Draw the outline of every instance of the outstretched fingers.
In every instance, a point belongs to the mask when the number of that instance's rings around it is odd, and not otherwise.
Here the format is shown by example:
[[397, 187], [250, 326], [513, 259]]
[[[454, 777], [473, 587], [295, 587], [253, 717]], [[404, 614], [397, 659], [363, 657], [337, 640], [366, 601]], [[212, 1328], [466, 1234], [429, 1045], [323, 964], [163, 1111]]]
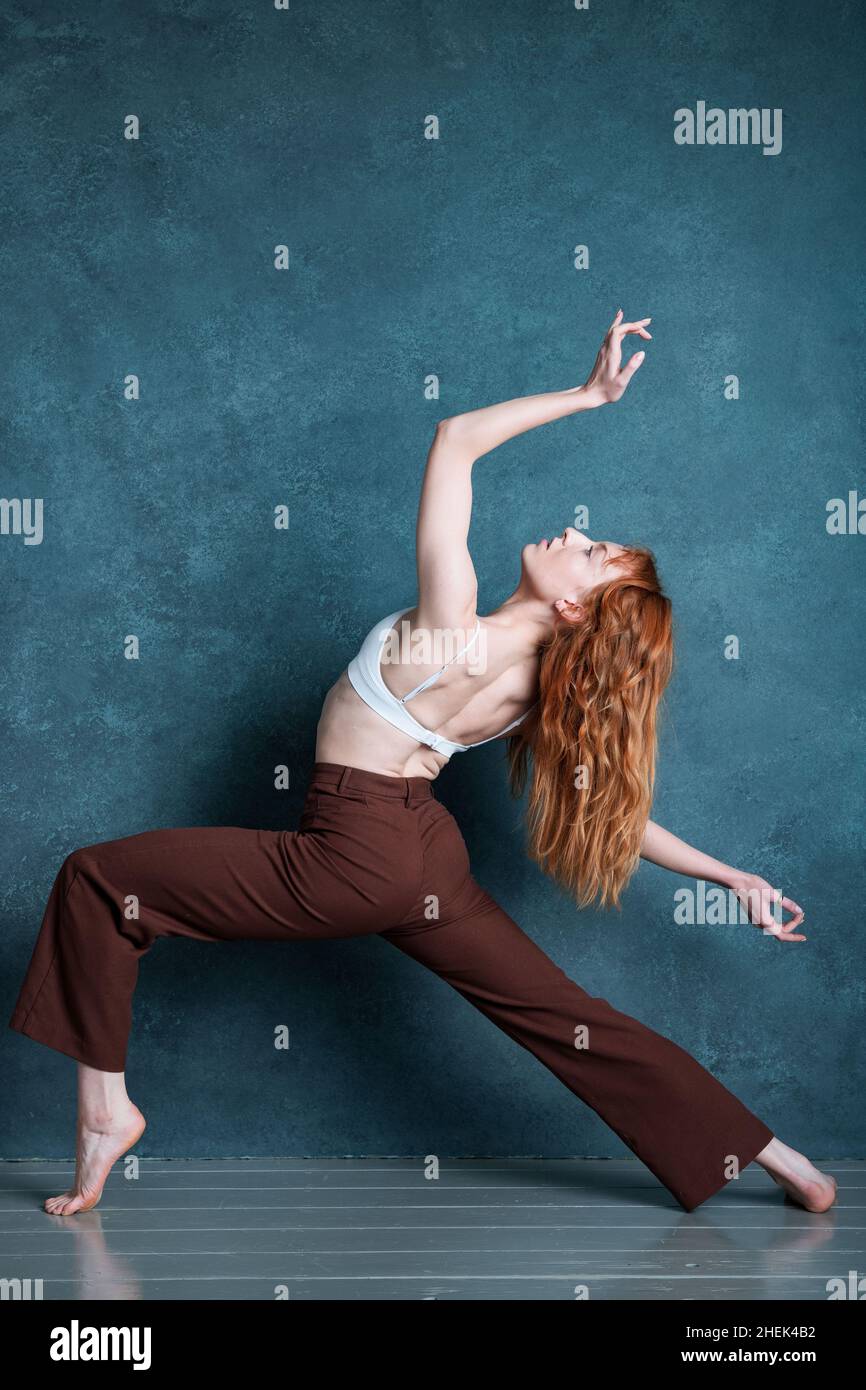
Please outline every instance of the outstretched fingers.
[[647, 330], [645, 325], [651, 322], [651, 317], [646, 319], [629, 323], [621, 323], [616, 331], [622, 334], [623, 338], [627, 333], [634, 333], [646, 339], [651, 339], [652, 335]]
[[619, 309], [608, 331], [608, 335], [618, 334], [623, 337], [628, 333], [635, 333], [646, 339], [651, 339], [652, 335], [647, 331], [646, 327], [652, 320], [651, 316], [637, 321], [623, 322], [623, 309]]

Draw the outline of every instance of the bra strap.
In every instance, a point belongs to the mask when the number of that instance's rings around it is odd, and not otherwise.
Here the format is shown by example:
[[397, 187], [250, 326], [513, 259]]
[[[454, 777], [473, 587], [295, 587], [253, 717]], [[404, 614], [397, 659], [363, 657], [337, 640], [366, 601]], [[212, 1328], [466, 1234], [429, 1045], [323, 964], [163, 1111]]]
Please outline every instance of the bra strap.
[[477, 639], [481, 629], [480, 621], [477, 621], [475, 630], [472, 636], [460, 651], [433, 674], [404, 696], [399, 698], [399, 703], [404, 704], [436, 682], [445, 670], [467, 652]]

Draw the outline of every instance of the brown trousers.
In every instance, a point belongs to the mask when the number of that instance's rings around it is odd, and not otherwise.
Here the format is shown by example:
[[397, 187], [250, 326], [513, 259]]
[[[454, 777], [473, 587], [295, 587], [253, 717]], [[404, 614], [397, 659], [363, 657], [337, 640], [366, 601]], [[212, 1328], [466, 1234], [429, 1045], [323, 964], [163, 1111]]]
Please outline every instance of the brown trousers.
[[474, 880], [462, 833], [425, 778], [395, 778], [328, 763], [315, 763], [298, 832], [208, 827], [151, 831], [78, 849], [66, 859], [56, 879], [10, 1027], [101, 1071], [124, 1071], [139, 960], [161, 936], [185, 936], [205, 940], [254, 939], [282, 941], [377, 934], [432, 970], [550, 1070], [624, 1141], [686, 1210], [693, 1210], [751, 1162], [772, 1139], [772, 1131], [682, 1048], [574, 984]]

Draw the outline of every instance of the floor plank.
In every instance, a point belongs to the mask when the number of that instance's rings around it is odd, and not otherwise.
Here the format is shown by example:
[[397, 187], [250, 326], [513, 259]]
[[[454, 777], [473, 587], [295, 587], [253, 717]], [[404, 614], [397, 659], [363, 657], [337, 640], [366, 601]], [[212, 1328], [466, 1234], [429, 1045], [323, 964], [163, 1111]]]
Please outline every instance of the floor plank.
[[115, 1168], [96, 1211], [67, 1219], [50, 1218], [40, 1208], [44, 1196], [64, 1189], [73, 1174], [70, 1162], [32, 1160], [0, 1163], [0, 1273], [5, 1280], [38, 1281], [44, 1299], [172, 1300], [205, 1299], [398, 1300], [675, 1300], [827, 1300], [827, 1282], [863, 1267], [866, 1242], [866, 1164], [853, 1160], [818, 1163], [839, 1180], [839, 1203], [822, 1217], [784, 1203], [781, 1191], [754, 1165], [693, 1213], [686, 1213], [636, 1160], [451, 1160], [441, 1163], [438, 1180], [427, 1180], [423, 1162], [401, 1159], [141, 1160], [134, 1180]]

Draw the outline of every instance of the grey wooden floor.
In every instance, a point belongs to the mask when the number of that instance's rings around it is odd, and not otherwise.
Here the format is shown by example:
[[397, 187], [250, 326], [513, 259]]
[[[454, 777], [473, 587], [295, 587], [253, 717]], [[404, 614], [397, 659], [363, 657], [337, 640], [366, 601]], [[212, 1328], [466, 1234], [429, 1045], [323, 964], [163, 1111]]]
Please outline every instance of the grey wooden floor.
[[75, 1218], [52, 1218], [41, 1211], [41, 1200], [69, 1186], [71, 1163], [26, 1161], [0, 1163], [0, 1279], [41, 1279], [43, 1299], [422, 1300], [574, 1300], [585, 1289], [590, 1300], [827, 1300], [827, 1281], [864, 1271], [866, 1164], [852, 1161], [818, 1163], [839, 1180], [839, 1204], [824, 1216], [811, 1215], [783, 1201], [783, 1192], [755, 1165], [692, 1214], [685, 1213], [637, 1160], [444, 1160], [438, 1180], [426, 1180], [421, 1160], [141, 1160], [138, 1178], [129, 1180], [116, 1165], [97, 1210]]

